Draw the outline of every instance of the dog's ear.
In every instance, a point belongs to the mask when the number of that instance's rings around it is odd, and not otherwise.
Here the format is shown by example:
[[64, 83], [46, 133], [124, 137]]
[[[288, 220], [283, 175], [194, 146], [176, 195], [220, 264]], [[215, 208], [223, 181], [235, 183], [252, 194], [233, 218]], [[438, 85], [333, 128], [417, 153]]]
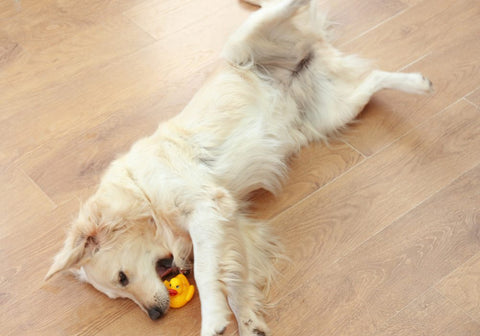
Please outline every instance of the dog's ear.
[[80, 265], [90, 257], [99, 247], [97, 231], [87, 233], [83, 232], [74, 226], [67, 235], [67, 237], [63, 247], [54, 258], [54, 262], [45, 276], [45, 280], [47, 280], [57, 273], [64, 270]]
[[100, 224], [100, 218], [98, 209], [90, 204], [87, 204], [81, 211], [76, 221], [74, 221], [68, 233], [63, 247], [54, 258], [54, 262], [45, 276], [45, 280], [47, 280], [57, 273], [70, 268], [81, 265], [99, 249], [100, 241], [105, 235]]

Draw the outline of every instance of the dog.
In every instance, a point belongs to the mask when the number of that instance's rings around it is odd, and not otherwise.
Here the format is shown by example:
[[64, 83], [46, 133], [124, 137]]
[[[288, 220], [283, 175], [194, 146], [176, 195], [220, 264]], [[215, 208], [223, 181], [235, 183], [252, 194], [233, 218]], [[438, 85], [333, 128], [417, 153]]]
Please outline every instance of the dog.
[[246, 197], [253, 191], [261, 188], [276, 194], [287, 174], [287, 159], [310, 142], [325, 140], [329, 135], [342, 129], [356, 118], [375, 92], [384, 89], [393, 89], [416, 94], [429, 93], [433, 84], [419, 73], [394, 73], [371, 69], [370, 63], [355, 56], [345, 55], [332, 46], [328, 38], [328, 24], [312, 0], [249, 1], [261, 5], [228, 40], [222, 53], [223, 63], [180, 114], [161, 124], [155, 133], [136, 142], [129, 152], [112, 162], [104, 174], [97, 190], [82, 206], [68, 233], [63, 247], [56, 256], [46, 278], [60, 271], [69, 270], [111, 298], [131, 298], [154, 320], [164, 315], [169, 308], [169, 294], [162, 281], [169, 276], [193, 269], [201, 304], [201, 336], [222, 335], [233, 311], [241, 335], [269, 335], [269, 330], [264, 318], [265, 292], [275, 274], [274, 261], [282, 255], [281, 245], [266, 224], [248, 216]]

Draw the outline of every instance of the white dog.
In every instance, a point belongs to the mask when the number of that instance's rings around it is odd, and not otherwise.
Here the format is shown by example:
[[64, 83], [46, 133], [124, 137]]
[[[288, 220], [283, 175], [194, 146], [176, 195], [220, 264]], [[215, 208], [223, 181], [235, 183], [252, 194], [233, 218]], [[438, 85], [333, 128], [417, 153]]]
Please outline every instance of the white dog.
[[431, 90], [431, 82], [419, 74], [392, 73], [369, 69], [369, 63], [352, 56], [345, 56], [328, 42], [324, 20], [316, 12], [316, 6], [305, 0], [280, 0], [268, 2], [248, 19], [230, 38], [223, 51], [224, 64], [178, 116], [160, 125], [154, 134], [137, 142], [128, 153], [113, 162], [104, 175], [97, 191], [82, 207], [68, 234], [63, 248], [56, 256], [46, 278], [64, 269], [75, 270], [79, 277], [112, 298], [125, 297], [133, 300], [155, 320], [163, 315], [169, 307], [169, 294], [161, 280], [169, 274], [189, 270], [194, 255], [194, 274], [200, 297], [202, 318], [201, 335], [222, 335], [232, 310], [241, 335], [265, 335], [269, 333], [263, 317], [264, 297], [263, 292], [273, 274], [272, 260], [279, 255], [278, 243], [265, 225], [246, 216], [244, 199], [251, 191], [261, 188], [276, 193], [287, 171], [286, 160], [309, 142], [325, 139], [328, 134], [339, 130], [355, 118], [376, 91], [387, 88], [413, 93], [425, 93]]

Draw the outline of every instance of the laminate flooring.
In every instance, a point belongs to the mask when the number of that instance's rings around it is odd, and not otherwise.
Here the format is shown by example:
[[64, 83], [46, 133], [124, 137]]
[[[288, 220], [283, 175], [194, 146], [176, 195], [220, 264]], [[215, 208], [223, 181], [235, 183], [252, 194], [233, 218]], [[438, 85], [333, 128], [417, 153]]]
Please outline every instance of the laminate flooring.
[[[371, 58], [384, 70], [422, 72], [434, 82], [435, 94], [420, 97], [387, 90], [376, 95], [355, 124], [328, 144], [313, 144], [291, 159], [290, 178], [278, 197], [260, 191], [254, 194], [254, 216], [269, 220], [285, 246], [289, 261], [278, 263], [279, 273], [269, 296], [274, 304], [266, 316], [273, 335], [480, 336], [480, 3], [476, 0], [321, 0], [319, 6], [327, 10], [335, 32], [335, 44], [343, 51]], [[199, 335], [200, 317], [198, 294], [187, 306], [154, 323], [131, 300], [112, 300], [68, 275], [60, 275], [47, 282], [42, 281], [55, 253], [61, 247], [68, 223], [75, 216], [80, 202], [92, 192], [103, 170], [116, 155], [127, 150], [135, 140], [153, 132], [159, 123], [181, 111], [215, 66], [224, 41], [257, 8], [234, 0], [25, 0], [0, 2], [0, 211], [0, 335]], [[235, 322], [227, 328], [227, 335], [237, 334]]]

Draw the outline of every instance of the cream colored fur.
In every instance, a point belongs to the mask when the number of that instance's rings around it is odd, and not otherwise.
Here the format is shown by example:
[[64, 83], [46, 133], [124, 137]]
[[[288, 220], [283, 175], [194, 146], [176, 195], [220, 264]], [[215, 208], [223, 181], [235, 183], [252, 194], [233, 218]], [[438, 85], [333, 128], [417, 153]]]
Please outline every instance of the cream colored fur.
[[[394, 89], [414, 93], [424, 93], [431, 90], [431, 83], [419, 74], [390, 73], [376, 70], [371, 71], [368, 63], [356, 57], [343, 55], [328, 42], [325, 20], [316, 13], [316, 5], [304, 0], [272, 0], [254, 14], [230, 37], [223, 52], [223, 64], [180, 114], [161, 125], [154, 134], [138, 141], [129, 152], [113, 162], [104, 175], [97, 191], [82, 207], [68, 234], [64, 247], [57, 255], [47, 277], [66, 269], [74, 269], [80, 277], [111, 297], [127, 297], [132, 299], [153, 318], [157, 318], [168, 310], [168, 293], [155, 269], [157, 260], [173, 255], [175, 266], [185, 270], [192, 267], [191, 261], [194, 254], [194, 273], [200, 297], [202, 317], [201, 335], [220, 335], [228, 323], [230, 309], [235, 314], [241, 336], [270, 334], [263, 316], [264, 299], [263, 291], [273, 276], [273, 260], [280, 255], [279, 245], [266, 224], [248, 217], [244, 210], [246, 194], [261, 187], [274, 193], [278, 191], [287, 172], [286, 159], [310, 142], [324, 139], [353, 120], [376, 91], [383, 89]], [[128, 278], [128, 284], [121, 283], [120, 271]]]

